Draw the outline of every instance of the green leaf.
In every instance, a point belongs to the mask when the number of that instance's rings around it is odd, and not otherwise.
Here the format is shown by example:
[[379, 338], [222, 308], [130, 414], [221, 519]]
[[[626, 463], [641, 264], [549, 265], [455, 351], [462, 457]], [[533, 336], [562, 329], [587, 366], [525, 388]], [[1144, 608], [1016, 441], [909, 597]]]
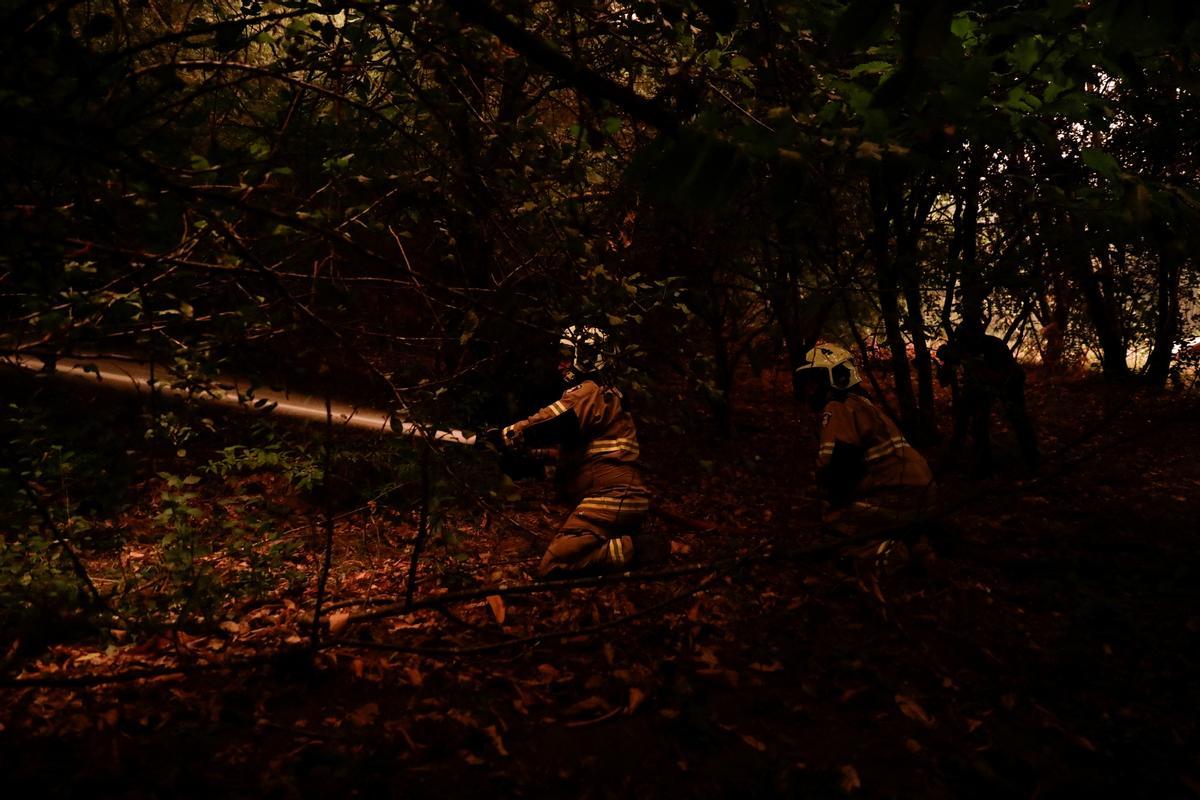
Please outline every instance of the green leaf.
[[1117, 180], [1120, 170], [1120, 166], [1114, 157], [1100, 149], [1090, 148], [1084, 148], [1081, 152], [1081, 157], [1085, 164], [1098, 173], [1111, 180]]
[[957, 37], [965, 41], [970, 38], [974, 38], [978, 27], [976, 22], [964, 14], [960, 14], [953, 19], [950, 26], [951, 32]]
[[1004, 105], [1012, 110], [1022, 113], [1026, 113], [1036, 110], [1041, 107], [1041, 99], [1036, 96], [1023, 87], [1019, 86], [1010, 90], [1006, 99]]
[[850, 77], [856, 77], [867, 74], [882, 74], [890, 71], [894, 65], [890, 62], [884, 61], [871, 61], [859, 65], [850, 70]]
[[1011, 63], [1021, 72], [1029, 72], [1040, 59], [1040, 47], [1036, 37], [1028, 37], [1018, 42], [1011, 54]]

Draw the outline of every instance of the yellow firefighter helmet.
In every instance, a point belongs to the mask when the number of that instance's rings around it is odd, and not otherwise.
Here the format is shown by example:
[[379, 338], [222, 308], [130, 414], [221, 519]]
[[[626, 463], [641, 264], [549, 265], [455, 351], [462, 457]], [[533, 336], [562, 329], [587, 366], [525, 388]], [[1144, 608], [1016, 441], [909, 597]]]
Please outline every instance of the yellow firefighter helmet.
[[820, 369], [826, 372], [831, 387], [838, 389], [847, 389], [860, 383], [860, 377], [851, 355], [844, 347], [830, 343], [819, 343], [804, 356], [806, 363], [797, 368], [796, 372], [812, 369]]

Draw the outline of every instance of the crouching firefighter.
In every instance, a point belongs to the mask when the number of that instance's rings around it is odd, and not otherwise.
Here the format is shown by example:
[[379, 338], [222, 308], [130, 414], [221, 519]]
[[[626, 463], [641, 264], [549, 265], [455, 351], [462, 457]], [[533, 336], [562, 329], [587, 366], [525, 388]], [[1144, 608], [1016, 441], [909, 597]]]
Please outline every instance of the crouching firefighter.
[[905, 539], [913, 540], [922, 559], [932, 558], [929, 546], [918, 527], [931, 514], [935, 487], [926, 459], [908, 443], [893, 421], [873, 404], [860, 384], [860, 378], [849, 352], [835, 344], [819, 344], [806, 354], [806, 363], [796, 370], [805, 374], [804, 390], [810, 406], [820, 417], [817, 478], [823, 491], [822, 522], [836, 533], [863, 540], [847, 550], [847, 555], [887, 570], [906, 563], [909, 555]]
[[662, 548], [639, 533], [651, 501], [638, 469], [639, 446], [634, 421], [622, 404], [622, 393], [606, 379], [606, 334], [596, 327], [568, 327], [561, 338], [559, 370], [568, 387], [559, 400], [499, 432], [499, 444], [506, 448], [522, 448], [544, 453], [557, 453], [556, 480], [561, 494], [575, 507], [543, 555], [537, 573], [543, 577], [562, 572], [622, 569], [634, 563], [662, 558]]

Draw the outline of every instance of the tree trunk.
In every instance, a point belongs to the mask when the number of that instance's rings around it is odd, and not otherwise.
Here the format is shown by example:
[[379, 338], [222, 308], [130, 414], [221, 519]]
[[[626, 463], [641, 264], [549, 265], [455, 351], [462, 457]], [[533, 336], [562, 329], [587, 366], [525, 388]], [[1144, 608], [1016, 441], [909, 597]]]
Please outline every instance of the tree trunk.
[[953, 333], [953, 327], [951, 321], [953, 313], [953, 304], [956, 288], [958, 284], [962, 267], [961, 263], [963, 242], [963, 202], [961, 195], [954, 207], [952, 237], [947, 256], [948, 269], [940, 314], [940, 325], [943, 332], [948, 337]]
[[[913, 363], [917, 372], [917, 402], [914, 415], [908, 422], [909, 433], [919, 445], [936, 439], [936, 425], [933, 414], [933, 374], [927, 339], [921, 292], [921, 272], [918, 256], [918, 241], [935, 197], [927, 176], [912, 182], [906, 199], [902, 181], [893, 179], [886, 185], [887, 201], [887, 216], [895, 236], [894, 274], [903, 292], [905, 301], [905, 318], [913, 348]], [[903, 352], [907, 374], [907, 348]]]
[[1173, 351], [1179, 331], [1179, 305], [1180, 271], [1176, 252], [1172, 251], [1171, 243], [1167, 242], [1159, 248], [1157, 279], [1156, 325], [1153, 349], [1147, 363], [1146, 379], [1152, 385], [1160, 388], [1164, 386], [1169, 375]]
[[[1060, 206], [1055, 208], [1048, 221], [1052, 220], [1061, 232], [1061, 246], [1069, 271], [1073, 275], [1083, 294], [1087, 311], [1100, 343], [1102, 365], [1105, 376], [1112, 380], [1123, 380], [1128, 377], [1127, 352], [1120, 324], [1120, 314], [1114, 298], [1105, 294], [1101, 284], [1101, 278], [1092, 267], [1092, 255], [1087, 243], [1085, 226], [1070, 212]], [[1072, 171], [1058, 148], [1051, 146], [1043, 149], [1050, 170], [1062, 176], [1072, 175]]]
[[917, 426], [913, 431], [914, 439], [920, 445], [937, 439], [936, 421], [934, 415], [933, 370], [928, 344], [921, 290], [922, 275], [919, 263], [918, 245], [920, 234], [931, 210], [935, 195], [926, 175], [919, 190], [915, 180], [906, 205], [900, 186], [896, 186], [892, 198], [892, 216], [897, 233], [896, 254], [897, 272], [904, 290], [907, 322], [913, 346], [918, 388]]
[[973, 149], [968, 167], [961, 197], [964, 206], [962, 217], [960, 282], [961, 286], [961, 324], [978, 327], [983, 324], [983, 303], [987, 293], [979, 268], [977, 256], [979, 198], [982, 174], [982, 155]]
[[899, 290], [895, 263], [891, 255], [890, 240], [890, 224], [883, 175], [876, 174], [870, 177], [870, 196], [873, 224], [871, 243], [876, 263], [880, 307], [884, 322], [886, 339], [890, 350], [890, 358], [901, 417], [899, 424], [911, 433], [920, 429], [917, 406], [911, 383], [906, 351], [906, 344], [902, 332], [898, 302]]
[[1092, 268], [1091, 255], [1083, 237], [1084, 232], [1071, 216], [1066, 213], [1067, 247], [1070, 266], [1083, 293], [1089, 318], [1096, 332], [1101, 347], [1101, 359], [1104, 375], [1112, 380], [1122, 380], [1128, 377], [1127, 350], [1119, 325], [1119, 314], [1113, 306], [1113, 299], [1104, 294], [1100, 278]]
[[933, 377], [932, 363], [927, 341], [922, 308], [922, 300], [918, 283], [914, 280], [905, 280], [905, 296], [908, 326], [910, 330], [914, 351], [914, 363], [917, 373], [918, 389], [917, 428], [914, 432], [914, 439], [917, 444], [925, 444], [937, 439], [937, 427], [933, 412], [934, 406]]
[[712, 399], [711, 405], [720, 435], [727, 438], [733, 434], [732, 415], [732, 397], [734, 385], [734, 371], [736, 367], [736, 361], [729, 353], [721, 319], [719, 316], [710, 322], [714, 354], [714, 383], [717, 394]]

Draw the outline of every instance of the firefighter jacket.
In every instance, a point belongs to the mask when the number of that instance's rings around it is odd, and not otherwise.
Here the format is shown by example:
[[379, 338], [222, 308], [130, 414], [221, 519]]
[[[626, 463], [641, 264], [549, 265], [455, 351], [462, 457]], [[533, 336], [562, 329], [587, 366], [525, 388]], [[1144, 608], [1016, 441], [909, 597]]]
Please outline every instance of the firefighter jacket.
[[818, 475], [827, 492], [831, 505], [836, 507], [868, 494], [908, 489], [924, 489], [932, 483], [932, 474], [924, 457], [911, 446], [890, 418], [875, 407], [867, 397], [853, 392], [830, 400], [824, 408], [821, 419]]
[[643, 484], [638, 467], [639, 447], [634, 420], [622, 404], [622, 395], [618, 389], [588, 380], [566, 391], [559, 400], [530, 416], [503, 429], [504, 442], [510, 446], [542, 447], [556, 443], [558, 451], [556, 478], [564, 495], [575, 503], [593, 495], [609, 494], [624, 487], [642, 488]]

